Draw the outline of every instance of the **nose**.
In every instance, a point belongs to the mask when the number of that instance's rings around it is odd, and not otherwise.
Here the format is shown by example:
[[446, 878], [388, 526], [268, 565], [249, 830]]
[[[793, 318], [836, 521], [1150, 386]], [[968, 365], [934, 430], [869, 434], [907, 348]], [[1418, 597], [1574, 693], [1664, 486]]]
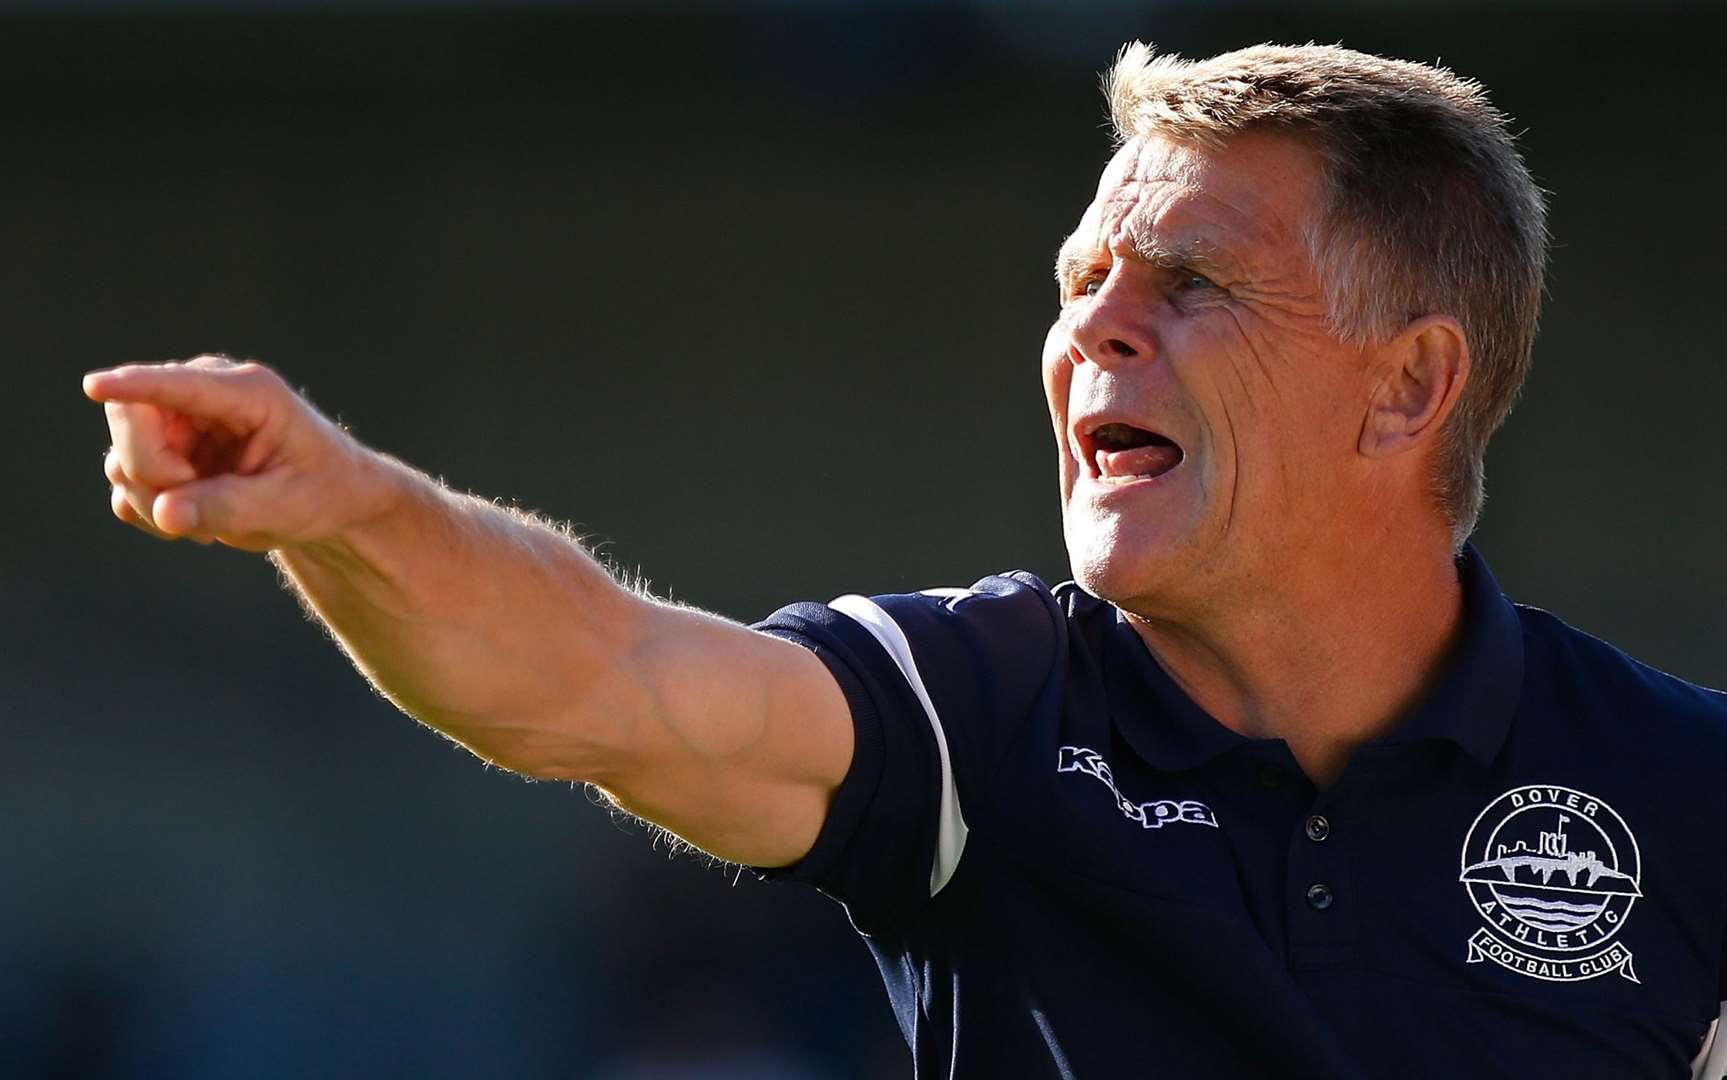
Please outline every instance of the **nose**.
[[1105, 369], [1152, 357], [1155, 351], [1149, 320], [1152, 305], [1147, 296], [1137, 296], [1124, 266], [1118, 262], [1094, 295], [1077, 300], [1068, 321], [1071, 357], [1075, 363], [1093, 363]]

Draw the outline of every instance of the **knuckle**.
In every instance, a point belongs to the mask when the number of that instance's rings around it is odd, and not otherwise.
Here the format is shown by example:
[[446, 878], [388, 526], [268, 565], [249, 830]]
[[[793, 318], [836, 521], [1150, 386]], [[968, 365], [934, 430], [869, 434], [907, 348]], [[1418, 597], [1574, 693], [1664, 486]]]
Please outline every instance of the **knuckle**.
[[272, 367], [254, 360], [250, 360], [236, 366], [233, 370], [236, 375], [263, 386], [280, 387], [286, 383]]

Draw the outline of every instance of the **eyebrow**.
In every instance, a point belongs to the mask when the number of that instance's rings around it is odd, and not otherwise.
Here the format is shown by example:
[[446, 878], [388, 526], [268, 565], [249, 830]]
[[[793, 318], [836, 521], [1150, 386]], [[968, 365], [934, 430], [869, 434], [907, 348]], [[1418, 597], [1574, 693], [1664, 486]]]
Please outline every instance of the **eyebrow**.
[[[1237, 266], [1237, 262], [1221, 249], [1197, 239], [1173, 246], [1163, 244], [1153, 237], [1135, 234], [1129, 240], [1135, 258], [1150, 265], [1165, 269], [1193, 268], [1214, 270]], [[1103, 262], [1102, 255], [1112, 258], [1104, 249], [1095, 247], [1088, 250], [1073, 245], [1071, 235], [1058, 252], [1054, 269], [1056, 282], [1063, 283]]]

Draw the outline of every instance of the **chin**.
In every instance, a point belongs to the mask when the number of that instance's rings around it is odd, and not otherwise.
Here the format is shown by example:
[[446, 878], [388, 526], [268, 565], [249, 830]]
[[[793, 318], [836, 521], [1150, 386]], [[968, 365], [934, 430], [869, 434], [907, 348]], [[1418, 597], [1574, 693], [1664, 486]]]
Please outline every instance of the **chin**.
[[1176, 593], [1190, 589], [1197, 576], [1216, 555], [1215, 544], [1204, 542], [1212, 531], [1206, 489], [1195, 461], [1187, 460], [1159, 475], [1118, 485], [1082, 473], [1070, 457], [1064, 470], [1063, 527], [1074, 581], [1087, 592], [1136, 613], [1178, 602]]
[[1170, 543], [1172, 539], [1146, 535], [1122, 536], [1109, 529], [1099, 529], [1095, 524], [1079, 535], [1070, 530], [1068, 541], [1071, 568], [1075, 582], [1088, 593], [1137, 613], [1160, 607], [1171, 598], [1186, 559], [1180, 543]]

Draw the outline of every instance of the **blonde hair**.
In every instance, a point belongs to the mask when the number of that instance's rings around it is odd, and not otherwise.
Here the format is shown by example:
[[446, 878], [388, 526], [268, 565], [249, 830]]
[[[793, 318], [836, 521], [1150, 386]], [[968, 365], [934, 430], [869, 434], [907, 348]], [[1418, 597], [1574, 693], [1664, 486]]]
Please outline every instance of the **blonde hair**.
[[1515, 147], [1506, 116], [1491, 105], [1482, 86], [1440, 67], [1374, 56], [1335, 46], [1255, 46], [1192, 62], [1137, 41], [1123, 48], [1103, 83], [1118, 141], [1154, 134], [1214, 148], [1246, 129], [1286, 131], [1317, 152], [1325, 171], [1325, 205], [1306, 233], [1307, 247], [1326, 297], [1332, 332], [1359, 345], [1387, 339], [1416, 317], [1443, 312], [1459, 320], [1470, 348], [1471, 373], [1441, 437], [1431, 489], [1459, 548], [1475, 528], [1484, 499], [1484, 454], [1489, 439], [1506, 419], [1528, 371], [1539, 312], [1547, 244], [1544, 200]]

